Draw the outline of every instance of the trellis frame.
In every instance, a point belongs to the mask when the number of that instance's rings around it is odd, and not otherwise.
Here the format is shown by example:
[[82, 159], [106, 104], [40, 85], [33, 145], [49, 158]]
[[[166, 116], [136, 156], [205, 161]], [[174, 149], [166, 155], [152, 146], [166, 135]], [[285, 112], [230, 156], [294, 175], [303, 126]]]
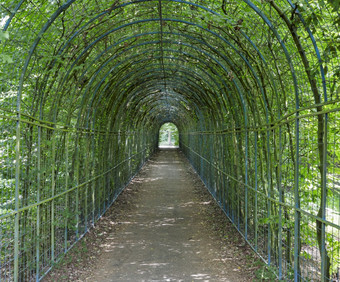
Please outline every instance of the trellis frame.
[[[290, 0], [272, 1], [218, 1], [148, 0], [114, 2], [96, 1], [85, 4], [78, 0], [48, 2], [5, 0], [1, 4], [2, 73], [0, 116], [2, 129], [2, 153], [0, 205], [0, 280], [40, 280], [62, 254], [78, 241], [112, 203], [131, 178], [157, 147], [158, 131], [163, 122], [174, 122], [180, 130], [180, 146], [230, 219], [246, 240], [269, 266], [273, 266], [280, 279], [306, 280], [310, 279], [331, 280], [330, 268], [339, 264], [339, 220], [335, 213], [339, 210], [337, 194], [339, 105], [339, 61], [337, 55], [338, 9], [334, 2], [300, 0], [294, 4]], [[320, 203], [308, 202], [307, 197], [316, 198]], [[302, 244], [312, 248], [311, 252], [302, 250]], [[314, 248], [319, 248], [320, 260]], [[321, 25], [321, 17], [326, 19]]]

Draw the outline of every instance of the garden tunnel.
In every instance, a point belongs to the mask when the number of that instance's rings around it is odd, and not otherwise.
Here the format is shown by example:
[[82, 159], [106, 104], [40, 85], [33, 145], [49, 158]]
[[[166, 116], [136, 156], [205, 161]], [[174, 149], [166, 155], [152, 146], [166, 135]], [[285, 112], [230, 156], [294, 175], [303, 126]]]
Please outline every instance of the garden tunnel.
[[1, 170], [0, 178], [0, 281], [23, 281], [40, 280], [63, 255], [93, 226], [157, 147], [159, 127], [170, 121], [178, 126], [180, 147], [230, 220], [246, 241], [280, 279], [299, 281], [329, 281], [339, 276], [340, 256], [340, 131], [339, 1], [335, 0], [193, 0], [189, 1], [179, 0], [0, 0], [0, 81]]

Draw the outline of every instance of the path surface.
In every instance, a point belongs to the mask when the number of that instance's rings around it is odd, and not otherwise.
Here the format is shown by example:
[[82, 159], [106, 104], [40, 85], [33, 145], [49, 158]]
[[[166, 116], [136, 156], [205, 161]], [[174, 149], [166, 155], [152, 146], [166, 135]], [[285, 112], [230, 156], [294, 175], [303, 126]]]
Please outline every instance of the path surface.
[[232, 260], [223, 260], [219, 255], [221, 251], [221, 246], [204, 226], [202, 221], [201, 210], [205, 203], [196, 197], [194, 191], [194, 182], [193, 173], [189, 171], [189, 164], [178, 150], [161, 150], [148, 163], [137, 178], [139, 182], [138, 196], [133, 204], [135, 208], [131, 209], [125, 216], [125, 221], [120, 223], [123, 227], [109, 235], [104, 243], [104, 251], [98, 260], [94, 271], [85, 281], [221, 281], [245, 281], [245, 277], [240, 272], [240, 267]]

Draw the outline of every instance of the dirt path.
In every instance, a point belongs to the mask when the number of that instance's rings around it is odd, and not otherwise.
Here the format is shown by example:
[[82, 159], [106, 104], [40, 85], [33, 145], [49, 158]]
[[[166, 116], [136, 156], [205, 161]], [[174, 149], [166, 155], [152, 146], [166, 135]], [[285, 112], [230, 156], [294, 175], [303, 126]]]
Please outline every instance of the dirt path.
[[[252, 253], [237, 237], [233, 238], [234, 242], [229, 241], [229, 245], [224, 242], [226, 237], [238, 234], [232, 227], [225, 226], [224, 217], [213, 202], [209, 194], [204, 191], [201, 182], [193, 172], [187, 161], [178, 150], [160, 150], [147, 164], [127, 189], [127, 196], [123, 194], [119, 205], [129, 206], [124, 211], [117, 214], [111, 212], [103, 221], [104, 227], [99, 227], [100, 233], [90, 234], [92, 244], [99, 243], [93, 250], [87, 250], [92, 247], [86, 246], [87, 255], [94, 258], [89, 263], [87, 271], [79, 270], [78, 281], [225, 281], [251, 281], [253, 276], [252, 264], [255, 260]], [[55, 276], [52, 272], [46, 280], [63, 280], [61, 276]], [[62, 266], [57, 272], [66, 273]], [[73, 267], [71, 271], [77, 273], [77, 267]], [[229, 228], [230, 233], [226, 233], [224, 228]], [[68, 276], [64, 280], [75, 279]], [[249, 257], [247, 261], [242, 255]], [[84, 255], [81, 250], [79, 255]]]

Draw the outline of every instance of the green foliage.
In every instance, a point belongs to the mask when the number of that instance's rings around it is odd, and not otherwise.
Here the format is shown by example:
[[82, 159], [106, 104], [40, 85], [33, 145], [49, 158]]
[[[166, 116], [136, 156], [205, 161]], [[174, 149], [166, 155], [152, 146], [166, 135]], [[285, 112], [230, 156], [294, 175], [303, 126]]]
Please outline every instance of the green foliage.
[[338, 11], [340, 8], [340, 1], [338, 0], [328, 0], [328, 1], [332, 6], [334, 10], [334, 11]]
[[6, 63], [8, 64], [13, 63], [13, 59], [8, 55], [4, 54], [0, 54], [0, 61], [1, 61], [6, 64]]
[[0, 41], [4, 40], [9, 39], [9, 32], [8, 31], [4, 31], [0, 30]]
[[[221, 197], [232, 217], [241, 226], [247, 218], [251, 236], [263, 236], [261, 232], [255, 235], [255, 227], [266, 231], [266, 225], [271, 225], [272, 234], [276, 234], [278, 223], [282, 222], [285, 252], [292, 254], [292, 234], [295, 202], [306, 212], [315, 215], [320, 207], [322, 194], [318, 131], [317, 108], [304, 110], [316, 103], [312, 93], [316, 89], [323, 102], [323, 88], [320, 67], [324, 68], [326, 88], [330, 105], [322, 106], [322, 110], [333, 110], [328, 114], [327, 181], [327, 213], [339, 212], [340, 153], [339, 130], [340, 67], [339, 62], [340, 43], [339, 28], [339, 0], [316, 0], [278, 1], [252, 1], [264, 17], [257, 13], [244, 1], [194, 1], [197, 5], [162, 0], [163, 18], [172, 20], [157, 21], [161, 11], [155, 1], [135, 1], [130, 5], [123, 1], [76, 1], [58, 16], [45, 32], [40, 34], [53, 15], [65, 1], [21, 1], [3, 0], [0, 15], [2, 26], [11, 16], [11, 22], [6, 31], [0, 29], [0, 115], [0, 215], [13, 211], [15, 194], [16, 152], [17, 101], [21, 102], [19, 184], [20, 205], [34, 204], [37, 200], [37, 187], [40, 187], [40, 201], [51, 198], [53, 185], [56, 194], [89, 181], [78, 189], [82, 200], [64, 207], [64, 200], [58, 201], [58, 220], [53, 221], [57, 230], [65, 228], [73, 234], [80, 228], [76, 218], [82, 217], [85, 209], [81, 203], [90, 204], [96, 216], [102, 213], [108, 203], [110, 196], [124, 185], [158, 144], [168, 144], [168, 131], [171, 131], [171, 143], [178, 146], [179, 134], [175, 125], [169, 123], [157, 128], [165, 120], [173, 120], [181, 129], [181, 139], [189, 148], [186, 153], [208, 186]], [[304, 216], [299, 230], [303, 243], [317, 248], [315, 220]], [[47, 201], [41, 218], [44, 222], [40, 244], [44, 253], [50, 247], [51, 201]], [[326, 244], [332, 259], [332, 272], [336, 270], [339, 253], [338, 237], [331, 237], [326, 226]], [[21, 221], [24, 234], [34, 234], [37, 208], [33, 206]], [[0, 229], [11, 235], [12, 223], [4, 220]], [[25, 251], [35, 253], [34, 243], [22, 242]], [[269, 280], [273, 278], [264, 270], [258, 272], [259, 279]], [[298, 165], [299, 169], [297, 174], [299, 191], [295, 201], [295, 169]], [[26, 73], [22, 73], [29, 53], [34, 48]], [[276, 250], [281, 242], [273, 235], [271, 247]], [[278, 200], [282, 197], [282, 218], [278, 212]], [[20, 78], [25, 81], [21, 87], [21, 97], [17, 97]], [[308, 261], [314, 259], [302, 251], [301, 256]], [[299, 127], [296, 131], [297, 107], [299, 107]], [[314, 43], [318, 48], [321, 58], [317, 59]], [[254, 219], [256, 203], [259, 220]], [[249, 186], [246, 203], [245, 182]], [[255, 182], [259, 194], [254, 197]], [[71, 244], [74, 238], [69, 237], [67, 244]], [[115, 10], [117, 3], [125, 5]], [[273, 8], [273, 2], [278, 6], [278, 11]], [[202, 9], [199, 4], [213, 10]], [[267, 200], [268, 194], [275, 201]], [[298, 85], [294, 89], [295, 76]], [[265, 217], [270, 209], [271, 217]], [[13, 238], [4, 238], [2, 243]], [[309, 29], [315, 39], [310, 38]]]
[[169, 133], [170, 131], [170, 135], [171, 145], [176, 146], [178, 146], [179, 142], [179, 133], [177, 127], [172, 123], [166, 123], [162, 125], [159, 131], [159, 145], [169, 145]]
[[276, 281], [277, 279], [277, 275], [275, 274], [277, 270], [276, 267], [270, 266], [264, 263], [261, 263], [260, 267], [256, 270], [255, 275], [256, 279], [253, 280], [256, 281]]
[[[13, 63], [13, 60], [11, 56], [7, 54], [1, 53], [0, 56], [0, 63], [1, 61], [5, 64], [8, 64]], [[9, 33], [8, 31], [4, 31], [0, 30], [0, 42], [6, 40], [10, 39], [9, 38]]]

